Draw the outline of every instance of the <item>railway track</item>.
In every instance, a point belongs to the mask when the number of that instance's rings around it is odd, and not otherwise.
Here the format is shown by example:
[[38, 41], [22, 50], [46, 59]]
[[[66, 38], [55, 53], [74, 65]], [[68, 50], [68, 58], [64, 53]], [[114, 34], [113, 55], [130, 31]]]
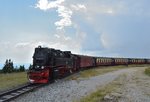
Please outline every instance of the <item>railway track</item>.
[[6, 102], [10, 101], [23, 94], [33, 90], [43, 85], [44, 84], [28, 84], [30, 83], [26, 84], [17, 88], [13, 89], [0, 93], [0, 102]]

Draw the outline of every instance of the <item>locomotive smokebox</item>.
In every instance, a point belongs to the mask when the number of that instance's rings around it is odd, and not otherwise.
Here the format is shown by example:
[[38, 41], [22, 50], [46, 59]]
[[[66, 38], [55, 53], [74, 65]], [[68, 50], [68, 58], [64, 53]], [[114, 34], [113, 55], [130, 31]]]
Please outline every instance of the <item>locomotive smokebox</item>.
[[37, 67], [47, 66], [48, 64], [49, 59], [50, 61], [51, 55], [51, 50], [47, 48], [43, 48], [40, 46], [36, 48], [35, 47], [35, 51], [33, 57], [33, 63], [34, 65], [32, 66]]

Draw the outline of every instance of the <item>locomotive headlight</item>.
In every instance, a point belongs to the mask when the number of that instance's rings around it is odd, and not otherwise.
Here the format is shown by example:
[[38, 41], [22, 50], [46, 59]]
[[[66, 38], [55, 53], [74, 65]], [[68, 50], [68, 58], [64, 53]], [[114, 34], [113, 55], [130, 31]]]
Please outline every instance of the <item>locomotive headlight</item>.
[[44, 69], [44, 66], [42, 66], [41, 69]]
[[34, 83], [35, 80], [29, 79], [30, 83]]

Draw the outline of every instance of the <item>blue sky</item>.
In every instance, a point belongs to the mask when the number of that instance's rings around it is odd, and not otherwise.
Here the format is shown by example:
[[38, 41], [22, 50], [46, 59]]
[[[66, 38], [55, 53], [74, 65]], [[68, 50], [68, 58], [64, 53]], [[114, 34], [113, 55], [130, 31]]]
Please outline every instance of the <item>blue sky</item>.
[[0, 63], [4, 63], [6, 58], [11, 58], [16, 63], [32, 63], [32, 56], [35, 48], [39, 45], [50, 47], [63, 50], [70, 50], [74, 53], [85, 54], [97, 56], [127, 57], [150, 58], [150, 20], [150, 6], [149, 8], [150, 0], [22, 0], [1, 0], [0, 3], [0, 48]]

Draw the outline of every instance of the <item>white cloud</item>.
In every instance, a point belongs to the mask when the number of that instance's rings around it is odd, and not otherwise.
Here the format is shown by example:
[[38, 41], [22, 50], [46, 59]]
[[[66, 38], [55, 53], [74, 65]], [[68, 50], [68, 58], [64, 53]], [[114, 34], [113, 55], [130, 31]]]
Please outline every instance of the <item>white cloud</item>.
[[79, 52], [81, 48], [81, 43], [80, 45], [81, 42], [79, 38], [78, 40], [78, 37], [71, 38], [71, 37], [66, 36], [63, 34], [55, 34], [55, 37], [51, 43], [50, 41], [49, 47], [51, 47], [63, 50], [70, 50], [74, 52]]
[[86, 10], [86, 9], [85, 5], [81, 4], [73, 5], [72, 3], [71, 8], [76, 10], [78, 11], [79, 10]]
[[114, 10], [110, 9], [108, 9], [107, 12], [109, 14], [114, 14]]
[[21, 42], [23, 43], [18, 43], [14, 46], [17, 47], [24, 47], [29, 45], [31, 43], [25, 42]]
[[58, 6], [58, 10], [57, 10], [59, 14], [60, 18], [61, 17], [63, 18], [59, 21], [55, 22], [55, 24], [57, 27], [57, 29], [62, 29], [66, 26], [71, 26], [72, 24], [71, 18], [72, 14], [72, 11], [68, 8], [64, 6]]
[[36, 8], [39, 8], [43, 10], [47, 10], [48, 8], [48, 0], [39, 0], [38, 3], [37, 5], [36, 3]]
[[65, 0], [58, 0], [49, 2], [49, 0], [39, 0], [35, 7], [38, 8], [40, 8], [42, 10], [47, 10], [52, 8], [56, 8], [62, 4]]
[[69, 7], [67, 4], [66, 5], [64, 4], [68, 2], [65, 2], [65, 0], [58, 0], [54, 1], [44, 0], [39, 0], [38, 3], [37, 3], [35, 8], [38, 8], [45, 11], [48, 10], [55, 8], [57, 12], [59, 17], [61, 17], [61, 18], [60, 20], [55, 22], [55, 24], [58, 30], [59, 29], [64, 29], [64, 27], [71, 26], [72, 26], [72, 20], [71, 20], [73, 13], [73, 9], [76, 10], [86, 10], [86, 9], [85, 5], [81, 4], [71, 5], [71, 8], [69, 3]]
[[58, 16], [62, 17], [61, 18], [59, 21], [55, 22], [55, 24], [57, 27], [57, 29], [64, 29], [64, 27], [69, 26], [73, 25], [72, 24], [71, 18], [72, 14], [72, 12], [69, 8], [65, 7], [63, 3], [66, 1], [64, 0], [59, 0], [53, 1], [43, 0], [39, 0], [37, 4], [36, 3], [36, 8], [40, 8], [40, 9], [45, 11], [51, 9], [56, 8], [54, 9], [58, 9], [56, 11], [58, 12]]

